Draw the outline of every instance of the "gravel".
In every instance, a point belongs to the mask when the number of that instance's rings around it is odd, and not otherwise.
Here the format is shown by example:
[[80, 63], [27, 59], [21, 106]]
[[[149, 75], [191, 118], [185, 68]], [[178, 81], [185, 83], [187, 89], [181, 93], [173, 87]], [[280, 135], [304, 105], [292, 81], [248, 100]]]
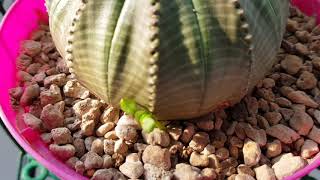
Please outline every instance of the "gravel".
[[319, 42], [320, 28], [312, 24], [313, 20], [303, 16], [291, 8], [292, 15], [288, 20], [283, 43], [277, 57], [278, 61], [268, 75], [257, 84], [256, 88], [240, 102], [232, 107], [214, 112], [199, 118], [182, 121], [172, 121], [166, 122], [166, 131], [156, 129], [151, 133], [143, 132], [136, 121], [128, 115], [98, 99], [77, 81], [53, 45], [47, 26], [41, 26], [39, 30], [33, 33], [33, 40], [28, 40], [23, 43], [21, 53], [17, 59], [19, 86], [9, 90], [10, 98], [13, 107], [23, 106], [25, 110], [23, 117], [24, 124], [33, 130], [40, 132], [43, 142], [49, 145], [49, 150], [58, 158], [63, 160], [78, 173], [93, 179], [136, 179], [140, 178], [149, 179], [242, 179], [272, 180], [279, 179], [291, 175], [314, 160], [319, 154], [320, 134], [320, 88], [318, 80], [320, 76], [320, 53]]

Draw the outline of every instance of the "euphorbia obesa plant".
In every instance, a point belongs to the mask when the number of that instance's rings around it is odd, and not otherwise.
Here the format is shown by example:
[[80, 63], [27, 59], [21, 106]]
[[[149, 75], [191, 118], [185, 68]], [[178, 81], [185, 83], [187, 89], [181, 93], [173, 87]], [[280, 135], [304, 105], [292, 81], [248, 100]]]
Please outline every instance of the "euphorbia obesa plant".
[[47, 0], [51, 33], [56, 46], [79, 81], [93, 93], [110, 104], [117, 106], [122, 98], [131, 99], [161, 120], [191, 118], [201, 116], [215, 109], [231, 105], [239, 101], [265, 74], [271, 67], [281, 42], [288, 13], [288, 0]]

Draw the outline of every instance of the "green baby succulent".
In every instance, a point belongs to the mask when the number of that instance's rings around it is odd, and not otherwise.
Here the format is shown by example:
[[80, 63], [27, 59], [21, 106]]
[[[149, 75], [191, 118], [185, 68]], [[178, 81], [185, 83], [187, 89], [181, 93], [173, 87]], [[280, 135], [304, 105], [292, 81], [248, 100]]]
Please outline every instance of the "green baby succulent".
[[285, 0], [68, 0], [47, 0], [50, 28], [52, 36], [57, 48], [80, 83], [86, 87], [94, 94], [114, 106], [119, 106], [121, 98], [130, 99], [160, 120], [185, 119], [197, 117], [217, 109], [237, 103], [241, 98], [247, 94], [272, 66], [281, 42], [287, 20], [289, 1]]

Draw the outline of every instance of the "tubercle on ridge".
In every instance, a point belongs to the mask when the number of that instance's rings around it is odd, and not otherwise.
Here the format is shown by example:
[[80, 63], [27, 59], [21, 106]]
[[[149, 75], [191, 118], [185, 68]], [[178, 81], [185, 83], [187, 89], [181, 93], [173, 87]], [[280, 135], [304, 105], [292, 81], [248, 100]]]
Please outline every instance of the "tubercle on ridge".
[[68, 31], [68, 36], [66, 40], [67, 40], [67, 45], [65, 49], [66, 55], [65, 60], [68, 67], [70, 73], [74, 73], [73, 64], [73, 47], [74, 33], [76, 29], [76, 25], [79, 20], [81, 16], [81, 14], [84, 10], [88, 1], [86, 0], [82, 0], [81, 3], [82, 3], [79, 8], [76, 12], [75, 16], [72, 21], [71, 25]]
[[241, 25], [240, 23], [241, 32], [244, 34], [243, 39], [246, 44], [249, 48], [248, 49], [248, 55], [251, 55], [251, 52], [253, 48], [252, 41], [253, 36], [252, 35], [249, 30], [249, 24], [248, 24], [245, 16], [244, 11], [241, 7], [239, 0], [230, 0], [233, 4], [237, 11], [238, 16], [239, 14], [240, 20]]
[[151, 31], [150, 36], [150, 49], [149, 54], [150, 52], [151, 57], [149, 61], [150, 65], [149, 72], [148, 87], [149, 97], [148, 101], [149, 101], [148, 107], [151, 112], [154, 110], [154, 103], [156, 96], [156, 92], [157, 73], [159, 70], [157, 62], [158, 62], [159, 58], [159, 48], [160, 44], [159, 35], [159, 28], [160, 8], [160, 0], [150, 0], [151, 8], [151, 16], [152, 18], [149, 24], [149, 27]]
[[248, 48], [247, 51], [247, 55], [248, 55], [250, 60], [248, 64], [248, 72], [249, 70], [248, 76], [248, 80], [245, 88], [245, 92], [243, 93], [247, 94], [249, 90], [250, 84], [251, 74], [252, 70], [253, 62], [252, 52], [254, 48], [254, 46], [252, 42], [253, 36], [250, 31], [250, 25], [249, 25], [245, 16], [244, 8], [243, 10], [239, 1], [240, 0], [230, 0], [233, 4], [236, 9], [237, 13], [239, 16], [240, 20], [241, 38], [245, 44]]

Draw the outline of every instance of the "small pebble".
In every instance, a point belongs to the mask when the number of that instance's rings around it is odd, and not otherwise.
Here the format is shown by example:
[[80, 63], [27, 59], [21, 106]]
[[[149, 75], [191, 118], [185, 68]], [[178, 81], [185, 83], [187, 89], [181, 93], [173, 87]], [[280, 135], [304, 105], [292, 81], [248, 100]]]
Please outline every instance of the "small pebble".
[[295, 131], [288, 127], [281, 124], [277, 124], [267, 129], [266, 132], [269, 135], [278, 139], [282, 142], [288, 144], [290, 144], [300, 138], [299, 133], [298, 135]]
[[178, 141], [182, 133], [182, 128], [178, 126], [170, 126], [170, 124], [167, 128], [167, 131], [171, 138], [177, 141], [177, 139]]
[[295, 130], [301, 135], [307, 135], [310, 131], [313, 126], [314, 123], [312, 118], [306, 113], [301, 111], [296, 111], [292, 117], [289, 122], [290, 126]]
[[238, 166], [237, 169], [238, 174], [245, 174], [249, 175], [253, 177], [255, 177], [255, 173], [249, 166], [242, 164]]
[[201, 154], [208, 155], [215, 153], [215, 147], [212, 145], [208, 144], [201, 153]]
[[278, 140], [274, 140], [273, 142], [267, 143], [266, 148], [267, 148], [266, 155], [269, 158], [275, 157], [281, 154], [282, 150], [281, 142]]
[[54, 106], [56, 109], [62, 113], [64, 113], [65, 106], [65, 102], [64, 101], [60, 101], [56, 103], [55, 102]]
[[249, 166], [253, 166], [257, 164], [258, 164], [259, 161], [261, 156], [261, 152], [259, 144], [251, 140], [247, 139], [244, 144], [243, 150], [244, 162], [245, 164]]
[[85, 176], [89, 177], [93, 177], [93, 175], [94, 175], [96, 170], [94, 169], [90, 169], [85, 171]]
[[170, 153], [167, 148], [166, 150], [165, 147], [163, 150], [161, 147], [152, 145], [150, 145], [146, 147], [147, 148], [143, 151], [142, 158], [142, 159], [144, 163], [148, 163], [156, 166], [165, 170], [169, 170], [171, 166], [170, 155]]
[[112, 122], [108, 122], [104, 124], [103, 124], [99, 127], [97, 128], [96, 133], [97, 136], [104, 136], [104, 135], [115, 127], [115, 124]]
[[303, 139], [305, 138], [300, 137], [302, 138], [300, 138], [296, 141], [294, 142], [294, 146], [295, 150], [300, 151], [302, 146], [303, 145], [305, 140]]
[[300, 69], [302, 66], [303, 61], [302, 60], [300, 57], [293, 55], [287, 55], [284, 60], [281, 61], [281, 67], [289, 74], [293, 75], [297, 73]]
[[282, 115], [278, 112], [268, 112], [264, 114], [264, 116], [269, 123], [271, 125], [275, 125], [279, 123], [282, 118]]
[[201, 177], [201, 173], [200, 169], [197, 168], [184, 163], [179, 163], [181, 164], [177, 164], [174, 171], [174, 176], [175, 178], [180, 180], [189, 179], [200, 179]]
[[318, 70], [320, 70], [320, 57], [316, 57], [312, 59], [312, 63], [314, 68]]
[[85, 169], [94, 169], [101, 168], [103, 164], [103, 158], [96, 153], [94, 152], [88, 152], [86, 155], [86, 157], [84, 161]]
[[34, 130], [43, 131], [44, 129], [42, 122], [40, 119], [29, 113], [24, 113], [23, 115], [23, 119], [24, 123], [32, 129]]
[[296, 83], [297, 87], [303, 90], [307, 90], [315, 88], [317, 84], [317, 80], [315, 76], [311, 73], [307, 71], [304, 71], [299, 77]]
[[310, 158], [314, 155], [318, 153], [319, 152], [319, 148], [317, 143], [311, 140], [308, 139], [304, 141], [304, 143], [301, 148], [301, 157], [306, 158], [304, 159]]
[[26, 70], [26, 69], [32, 62], [32, 58], [29, 56], [25, 54], [21, 54], [17, 57], [16, 62], [16, 64], [17, 68], [22, 70]]
[[144, 131], [142, 131], [142, 136], [145, 142], [152, 145], [161, 145], [159, 146], [165, 147], [169, 146], [170, 142], [170, 138], [168, 133], [165, 131], [158, 128], [155, 128], [152, 132], [148, 133]]
[[82, 123], [80, 125], [81, 131], [83, 135], [88, 136], [94, 135], [94, 131], [95, 125], [96, 125], [94, 120], [82, 120]]
[[213, 120], [209, 117], [211, 116], [206, 116], [204, 117], [200, 118], [202, 119], [197, 119], [196, 122], [197, 127], [202, 130], [205, 131], [209, 131], [213, 129], [214, 129], [214, 124]]
[[296, 30], [295, 35], [299, 40], [300, 41], [303, 43], [307, 43], [309, 41], [310, 37], [311, 37], [309, 32], [304, 30], [299, 31], [301, 30], [297, 31]]
[[80, 85], [80, 83], [75, 80], [70, 80], [64, 85], [63, 90], [65, 96], [75, 98], [85, 99], [89, 97], [90, 96], [90, 92], [87, 89]]
[[115, 131], [113, 130], [108, 132], [103, 136], [107, 139], [117, 140], [118, 138]]
[[23, 88], [21, 87], [17, 87], [9, 89], [9, 93], [10, 97], [15, 98], [13, 99], [19, 100], [21, 97], [23, 93]]
[[94, 152], [101, 156], [102, 155], [104, 154], [104, 149], [103, 138], [97, 138], [93, 140], [91, 146], [90, 151]]
[[112, 168], [108, 168], [110, 169], [100, 169], [94, 172], [93, 176], [92, 176], [91, 180], [127, 180], [127, 178], [120, 172], [116, 169]]
[[37, 74], [40, 68], [41, 68], [41, 64], [39, 63], [33, 63], [31, 64], [27, 67], [26, 72], [27, 72], [32, 75], [33, 75]]
[[246, 137], [247, 136], [245, 130], [244, 123], [238, 123], [236, 127], [235, 132], [236, 135], [239, 139], [244, 140]]
[[83, 174], [85, 171], [85, 167], [83, 162], [81, 161], [77, 161], [75, 165], [75, 168], [76, 172], [82, 175], [83, 175]]
[[111, 156], [107, 154], [106, 154], [102, 156], [103, 160], [103, 166], [101, 167], [106, 168], [111, 168], [113, 165], [113, 160]]
[[286, 121], [290, 120], [294, 113], [295, 112], [291, 109], [285, 108], [280, 108], [279, 111], [282, 115], [284, 120]]
[[21, 82], [25, 82], [25, 84], [27, 83], [31, 83], [30, 82], [32, 79], [33, 78], [32, 75], [31, 75], [28, 73], [24, 71], [20, 71], [22, 70], [18, 71], [16, 76], [19, 81]]
[[64, 122], [64, 116], [62, 112], [57, 109], [57, 108], [50, 104], [49, 104], [44, 107], [41, 113], [40, 119], [41, 119], [45, 128], [49, 130], [60, 127], [62, 127]]
[[143, 152], [146, 148], [148, 145], [147, 144], [139, 143], [135, 143], [134, 146], [134, 150], [137, 152]]
[[75, 154], [75, 147], [73, 145], [69, 144], [64, 145], [50, 144], [49, 147], [50, 151], [55, 155], [60, 158], [64, 160], [68, 159], [74, 156]]
[[220, 162], [218, 158], [215, 154], [210, 154], [212, 155], [208, 155], [209, 163], [208, 167], [216, 169], [221, 167], [221, 166]]
[[30, 85], [25, 88], [22, 95], [20, 99], [20, 104], [23, 106], [30, 105], [34, 99], [38, 98], [40, 94], [40, 88], [38, 84], [32, 84], [34, 85]]
[[227, 116], [227, 114], [223, 111], [225, 110], [219, 110], [214, 113], [215, 117], [215, 120], [214, 129], [219, 130], [220, 130], [222, 125], [224, 121], [225, 118], [226, 120]]
[[81, 157], [86, 153], [86, 149], [84, 140], [79, 138], [77, 138], [73, 140], [73, 144], [75, 148], [75, 155], [80, 158]]
[[211, 144], [216, 148], [220, 148], [223, 147], [226, 141], [227, 141], [227, 137], [224, 132], [223, 132], [219, 130], [213, 130], [215, 131], [211, 132], [210, 133]]
[[207, 167], [209, 164], [209, 160], [207, 155], [203, 155], [198, 153], [199, 152], [193, 152], [190, 157], [190, 160], [189, 161], [192, 166], [203, 167]]
[[64, 127], [60, 127], [62, 128], [56, 128], [51, 130], [52, 140], [53, 138], [54, 143], [58, 144], [59, 145], [68, 144], [72, 143], [73, 139], [72, 138], [71, 133], [69, 129]]
[[229, 152], [230, 156], [235, 158], [238, 159], [239, 157], [239, 148], [235, 146], [231, 146], [233, 145], [229, 146]]
[[293, 76], [288, 74], [282, 73], [280, 73], [280, 84], [284, 86], [292, 86], [296, 81], [298, 79]]
[[265, 164], [271, 167], [272, 164], [270, 159], [268, 158], [263, 154], [261, 154], [261, 159], [260, 157], [259, 165], [264, 165]]
[[182, 142], [186, 144], [190, 142], [196, 131], [195, 130], [195, 126], [193, 124], [189, 123], [182, 132], [182, 134], [180, 138]]
[[80, 119], [76, 119], [72, 122], [74, 123], [68, 124], [66, 126], [69, 130], [73, 132], [79, 130], [81, 127], [81, 123], [82, 123]]
[[318, 110], [314, 110], [313, 115], [317, 122], [320, 124], [320, 111]]
[[[259, 106], [259, 104], [256, 98], [255, 97], [247, 96], [246, 96], [244, 100], [246, 104], [248, 112], [251, 116], [255, 116], [258, 112]], [[266, 82], [268, 85], [267, 84], [268, 88], [271, 84], [268, 83], [270, 82]], [[266, 80], [269, 81], [271, 80]]]
[[276, 102], [279, 106], [287, 108], [287, 107], [291, 107], [292, 104], [291, 101], [290, 102], [287, 98], [283, 97], [280, 97], [275, 99]]
[[41, 104], [42, 106], [46, 106], [48, 104], [54, 104], [62, 100], [62, 98], [61, 94], [60, 89], [57, 85], [53, 84], [52, 84], [48, 90], [44, 91], [43, 90], [40, 94], [40, 98]]
[[305, 92], [301, 91], [292, 91], [294, 92], [290, 92], [287, 96], [291, 101], [295, 103], [302, 104], [309, 107], [316, 108], [319, 106], [318, 103], [317, 103], [306, 94]]
[[45, 78], [44, 81], [44, 85], [45, 87], [49, 87], [52, 84], [54, 84], [60, 87], [62, 87], [66, 82], [66, 74], [62, 73], [60, 74], [52, 75]]
[[22, 45], [22, 48], [25, 53], [30, 56], [33, 57], [37, 55], [41, 52], [41, 43], [36, 41], [30, 40], [25, 40]]
[[239, 174], [235, 176], [235, 180], [254, 180], [256, 179], [251, 176], [247, 174]]
[[66, 165], [67, 165], [72, 168], [75, 169], [76, 162], [80, 161], [78, 160], [80, 159], [76, 157], [72, 157], [70, 158], [66, 161]]
[[254, 169], [256, 176], [257, 180], [277, 180], [276, 176], [273, 170], [273, 169], [266, 165], [262, 165], [262, 166], [257, 167]]
[[100, 117], [101, 124], [102, 122], [103, 124], [108, 122], [112, 122], [117, 123], [119, 119], [119, 109], [115, 108], [111, 106], [111, 107], [108, 108], [104, 110]]
[[263, 78], [262, 84], [263, 82], [263, 87], [266, 88], [273, 88], [275, 85], [275, 81], [271, 78], [265, 78], [264, 80]]
[[289, 157], [293, 157], [294, 155], [291, 153], [284, 153], [276, 157], [271, 160], [272, 164], [274, 164], [278, 162], [282, 159], [289, 158]]
[[123, 140], [119, 139], [120, 140], [115, 141], [114, 150], [115, 153], [118, 153], [124, 155], [126, 154], [128, 150], [128, 146]]
[[198, 152], [204, 151], [203, 150], [207, 145], [209, 142], [210, 141], [209, 136], [207, 133], [203, 132], [199, 132], [195, 134], [194, 135], [192, 139], [189, 144], [190, 147], [194, 150]]
[[216, 179], [217, 175], [214, 169], [212, 168], [206, 168], [202, 169], [201, 173], [202, 179], [207, 180], [211, 180]]
[[108, 139], [104, 139], [104, 152], [107, 154], [112, 155], [114, 152], [115, 141], [113, 140]]
[[144, 172], [143, 164], [139, 161], [135, 162], [126, 162], [119, 167], [119, 169], [123, 174], [132, 179], [136, 179], [140, 177]]
[[297, 53], [299, 53], [299, 54], [304, 56], [309, 54], [309, 50], [308, 49], [304, 44], [300, 43], [296, 43], [295, 46], [295, 50], [296, 48]]
[[233, 121], [231, 125], [229, 127], [226, 132], [227, 135], [230, 136], [234, 134], [235, 130], [236, 127], [238, 122], [237, 121]]
[[253, 128], [250, 124], [243, 124], [243, 126], [242, 126], [244, 129], [246, 135], [250, 138], [256, 142], [261, 146], [264, 146], [267, 142], [267, 138], [265, 130], [261, 129], [257, 129]]
[[97, 120], [100, 116], [101, 115], [100, 108], [102, 104], [98, 100], [87, 98], [88, 99], [81, 100], [77, 102], [73, 105], [73, 109], [75, 114], [77, 117], [81, 117], [84, 119], [83, 115], [84, 116], [86, 115], [90, 115], [90, 118], [87, 119]]
[[57, 63], [56, 68], [58, 72], [68, 74], [69, 72], [69, 68], [68, 68], [66, 63], [64, 59], [60, 58], [57, 60]]
[[307, 137], [316, 142], [319, 144], [320, 144], [320, 129], [318, 128], [314, 125], [311, 130]]
[[307, 163], [303, 158], [299, 156], [296, 156], [290, 157], [287, 156], [282, 158], [272, 166], [272, 168], [274, 171], [277, 178], [280, 179], [285, 178], [283, 177], [289, 176], [296, 172], [298, 170], [306, 166], [307, 164]]
[[265, 130], [266, 129], [270, 127], [269, 122], [262, 116], [258, 115], [256, 116], [257, 120], [258, 127]]
[[90, 151], [91, 149], [92, 144], [95, 139], [97, 139], [97, 138], [93, 136], [88, 136], [90, 137], [86, 137], [84, 141], [86, 149], [88, 150], [86, 151]]
[[275, 96], [272, 90], [270, 89], [262, 88], [257, 90], [257, 95], [258, 95], [268, 101], [274, 101], [275, 97]]
[[227, 159], [229, 156], [229, 152], [227, 148], [223, 147], [218, 149], [217, 150], [215, 154], [217, 158], [221, 161]]
[[115, 132], [116, 136], [120, 138], [121, 139], [123, 139], [129, 141], [135, 141], [138, 135], [137, 133], [137, 129], [132, 126], [118, 125], [115, 128]]
[[138, 153], [131, 153], [127, 155], [126, 158], [126, 162], [135, 162], [140, 161], [140, 157]]
[[143, 174], [145, 179], [150, 180], [148, 179], [153, 180], [151, 179], [171, 180], [173, 178], [173, 174], [172, 171], [167, 171], [163, 169], [158, 167], [151, 164], [145, 163], [144, 166], [144, 174]]

